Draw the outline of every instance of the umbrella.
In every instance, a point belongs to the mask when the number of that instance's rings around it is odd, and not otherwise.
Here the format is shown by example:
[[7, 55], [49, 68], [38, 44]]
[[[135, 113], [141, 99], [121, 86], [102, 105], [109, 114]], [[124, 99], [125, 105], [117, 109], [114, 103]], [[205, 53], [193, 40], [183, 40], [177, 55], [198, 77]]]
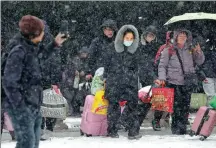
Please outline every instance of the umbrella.
[[200, 13], [186, 13], [182, 15], [172, 17], [169, 21], [167, 21], [164, 25], [172, 24], [172, 23], [185, 20], [200, 20], [205, 19], [216, 20], [216, 14], [210, 13], [198, 12]]

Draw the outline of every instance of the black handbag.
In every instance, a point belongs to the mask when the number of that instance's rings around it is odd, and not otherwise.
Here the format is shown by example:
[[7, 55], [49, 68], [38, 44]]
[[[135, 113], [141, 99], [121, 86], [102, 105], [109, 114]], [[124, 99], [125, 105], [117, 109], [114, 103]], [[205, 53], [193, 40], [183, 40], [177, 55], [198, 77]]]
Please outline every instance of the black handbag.
[[186, 87], [192, 89], [192, 88], [197, 86], [198, 84], [198, 77], [196, 73], [188, 73], [186, 74], [184, 70], [183, 63], [181, 59], [180, 55], [177, 49], [176, 48], [176, 53], [181, 66], [182, 71], [184, 76], [184, 82]]

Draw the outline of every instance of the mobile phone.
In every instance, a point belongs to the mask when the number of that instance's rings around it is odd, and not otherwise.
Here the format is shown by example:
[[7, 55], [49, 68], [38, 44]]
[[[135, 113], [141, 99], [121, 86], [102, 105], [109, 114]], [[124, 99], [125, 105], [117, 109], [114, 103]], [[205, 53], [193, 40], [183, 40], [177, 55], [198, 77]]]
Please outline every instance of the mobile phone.
[[63, 34], [66, 34], [61, 38], [67, 38], [69, 36], [69, 32], [68, 27], [69, 25], [67, 20], [63, 20], [62, 19], [61, 24], [59, 32]]

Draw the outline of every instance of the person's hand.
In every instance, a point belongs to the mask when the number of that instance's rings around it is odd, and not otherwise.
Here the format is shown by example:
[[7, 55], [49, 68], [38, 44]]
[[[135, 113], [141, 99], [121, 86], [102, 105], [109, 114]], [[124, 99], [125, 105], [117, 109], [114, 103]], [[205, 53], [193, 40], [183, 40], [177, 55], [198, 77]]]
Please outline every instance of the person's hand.
[[165, 86], [165, 81], [163, 80], [155, 80], [154, 83], [159, 86]]
[[75, 75], [78, 76], [79, 74], [79, 73], [76, 69]]
[[56, 36], [55, 41], [58, 46], [62, 46], [62, 44], [66, 41], [68, 37], [66, 38], [62, 38], [66, 35], [64, 34], [60, 33]]
[[85, 72], [83, 71], [81, 71], [80, 75], [81, 77], [85, 75]]
[[90, 74], [88, 75], [86, 75], [86, 80], [90, 80], [92, 77], [92, 75]]
[[201, 48], [199, 44], [199, 42], [195, 47], [194, 49], [193, 47], [193, 52], [201, 53]]
[[208, 83], [208, 80], [206, 79], [202, 81], [205, 83]]

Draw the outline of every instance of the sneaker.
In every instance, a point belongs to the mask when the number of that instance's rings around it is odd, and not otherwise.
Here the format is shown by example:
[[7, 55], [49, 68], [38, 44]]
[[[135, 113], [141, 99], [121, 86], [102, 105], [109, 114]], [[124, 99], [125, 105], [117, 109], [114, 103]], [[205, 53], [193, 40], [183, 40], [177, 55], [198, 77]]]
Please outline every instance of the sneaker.
[[143, 135], [138, 134], [134, 136], [128, 136], [128, 139], [131, 140], [137, 140], [143, 137], [141, 136]]
[[153, 130], [157, 131], [161, 131], [160, 121], [152, 120], [152, 124]]

